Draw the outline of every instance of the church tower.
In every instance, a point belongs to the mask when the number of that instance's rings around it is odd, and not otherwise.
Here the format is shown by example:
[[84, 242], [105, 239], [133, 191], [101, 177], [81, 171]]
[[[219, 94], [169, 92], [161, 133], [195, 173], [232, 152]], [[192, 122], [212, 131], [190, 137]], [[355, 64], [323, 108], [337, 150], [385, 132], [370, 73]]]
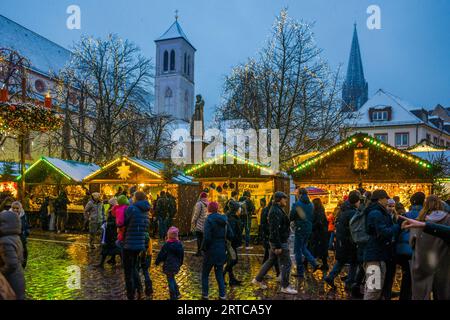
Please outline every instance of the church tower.
[[342, 106], [343, 110], [348, 111], [357, 111], [368, 99], [368, 84], [365, 80], [359, 44], [357, 32], [356, 28], [356, 24], [354, 24], [354, 29], [352, 42], [346, 77], [343, 87], [342, 94], [343, 105]]
[[156, 63], [155, 86], [155, 112], [159, 114], [166, 114], [174, 116], [176, 119], [185, 122], [190, 122], [192, 116], [194, 112], [194, 94], [195, 88], [194, 83], [195, 49], [186, 36], [178, 22], [178, 15], [175, 15], [175, 21], [164, 34], [155, 40], [156, 46]]

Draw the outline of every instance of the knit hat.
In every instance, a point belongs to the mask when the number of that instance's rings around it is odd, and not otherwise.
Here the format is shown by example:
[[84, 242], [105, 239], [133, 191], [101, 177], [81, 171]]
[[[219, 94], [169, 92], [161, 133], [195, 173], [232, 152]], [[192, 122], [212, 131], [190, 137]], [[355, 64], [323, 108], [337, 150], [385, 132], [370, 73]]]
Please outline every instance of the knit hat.
[[208, 212], [213, 213], [218, 212], [219, 206], [217, 202], [210, 202], [208, 205]]
[[206, 192], [202, 192], [200, 195], [200, 198], [203, 199], [207, 198], [207, 196], [208, 196]]
[[387, 204], [390, 205], [394, 205], [395, 207], [396, 202], [395, 204], [395, 200], [392, 199], [388, 199]]
[[92, 198], [96, 200], [100, 199], [100, 193], [99, 192], [95, 192], [91, 194]]
[[289, 198], [287, 196], [284, 192], [278, 191], [277, 192], [276, 191], [274, 195], [274, 199], [275, 201], [279, 201], [283, 198], [287, 198], [285, 199]]
[[117, 199], [119, 205], [129, 205], [129, 201], [127, 197], [126, 196], [122, 194], [123, 195], [120, 195]]
[[167, 232], [167, 238], [170, 240], [178, 240], [179, 238], [179, 229], [174, 226], [173, 226], [169, 228]]

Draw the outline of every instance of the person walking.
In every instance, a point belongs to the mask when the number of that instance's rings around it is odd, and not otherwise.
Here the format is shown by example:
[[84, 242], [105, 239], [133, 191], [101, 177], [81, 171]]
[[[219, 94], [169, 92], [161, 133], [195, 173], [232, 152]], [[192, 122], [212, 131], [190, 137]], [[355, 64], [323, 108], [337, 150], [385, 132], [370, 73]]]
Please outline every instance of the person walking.
[[171, 193], [167, 192], [166, 195], [168, 199], [169, 205], [168, 212], [168, 216], [166, 224], [167, 228], [169, 228], [173, 225], [173, 221], [176, 215], [177, 211], [177, 206], [176, 199]]
[[41, 229], [44, 231], [48, 231], [49, 227], [49, 218], [48, 213], [49, 200], [50, 202], [49, 197], [45, 197], [40, 207], [39, 212], [40, 221]]
[[123, 261], [127, 298], [130, 300], [135, 300], [137, 292], [137, 298], [140, 299], [142, 295], [142, 286], [138, 271], [139, 254], [146, 249], [146, 240], [149, 235], [149, 216], [150, 204], [148, 201], [144, 192], [138, 191], [134, 193], [132, 205], [128, 207], [125, 213], [125, 220], [124, 225], [125, 227], [123, 253]]
[[23, 251], [23, 261], [22, 266], [25, 270], [27, 264], [28, 256], [27, 240], [30, 233], [30, 228], [27, 214], [19, 201], [14, 201], [11, 205], [11, 211], [15, 213], [19, 216], [21, 224], [21, 233], [20, 238], [22, 243]]
[[121, 194], [117, 199], [117, 205], [113, 206], [112, 211], [113, 216], [115, 216], [115, 221], [117, 229], [117, 244], [121, 251], [123, 247], [123, 246], [125, 227], [125, 212], [129, 205], [129, 201], [127, 197], [128, 196]]
[[158, 225], [159, 235], [160, 240], [164, 241], [166, 236], [168, 226], [167, 224], [170, 212], [170, 202], [167, 196], [165, 191], [161, 191], [160, 194], [159, 198], [156, 203], [156, 207], [155, 210], [158, 221]]
[[233, 234], [233, 239], [227, 239], [229, 242], [229, 246], [226, 247], [233, 252], [228, 252], [227, 257], [226, 265], [224, 271], [224, 278], [228, 272], [229, 278], [229, 285], [232, 286], [240, 285], [242, 283], [235, 276], [233, 272], [233, 268], [238, 262], [238, 257], [237, 248], [242, 245], [242, 228], [241, 221], [239, 217], [241, 210], [240, 203], [233, 201], [229, 203], [229, 210], [226, 214], [228, 219], [228, 226], [231, 230]]
[[316, 257], [322, 261], [321, 269], [324, 271], [328, 271], [329, 267], [328, 264], [328, 247], [329, 243], [328, 232], [328, 222], [327, 218], [325, 214], [325, 209], [320, 198], [316, 198], [312, 200], [314, 208], [313, 215], [314, 215], [313, 222], [312, 230], [311, 243], [312, 255]]
[[[406, 229], [401, 231], [398, 237], [396, 244], [396, 254], [395, 258], [396, 264], [401, 267], [402, 276], [400, 290], [400, 300], [412, 300], [412, 289], [410, 264], [413, 252], [412, 248], [409, 243], [410, 235], [410, 231]], [[422, 208], [426, 197], [423, 192], [416, 192], [411, 196], [410, 200], [411, 206], [408, 212], [404, 216], [411, 219], [417, 219]]]
[[227, 227], [228, 220], [226, 216], [221, 214], [218, 212], [219, 206], [217, 202], [210, 202], [207, 208], [209, 213], [204, 224], [204, 231], [202, 249], [204, 253], [201, 278], [202, 278], [202, 299], [206, 300], [209, 299], [209, 274], [214, 267], [215, 276], [219, 289], [219, 297], [222, 301], [226, 299], [225, 285], [224, 280], [223, 267], [226, 261], [226, 239], [233, 239], [232, 229]]
[[343, 203], [344, 202], [340, 201], [340, 205], [338, 202], [338, 206], [331, 212], [327, 215], [328, 227], [328, 249], [330, 250], [334, 250], [335, 248], [335, 224], [336, 218]]
[[306, 189], [299, 189], [299, 200], [293, 204], [290, 214], [290, 219], [294, 226], [295, 234], [295, 241], [294, 246], [295, 258], [297, 266], [297, 273], [295, 276], [303, 278], [305, 270], [303, 257], [313, 266], [313, 272], [318, 271], [319, 266], [314, 257], [308, 249], [307, 245], [312, 233], [313, 219], [313, 213], [314, 207], [310, 200]]
[[161, 263], [163, 263], [163, 272], [167, 277], [170, 299], [173, 300], [177, 300], [181, 298], [181, 296], [175, 277], [178, 272], [183, 264], [184, 256], [184, 249], [178, 235], [179, 231], [176, 227], [173, 226], [168, 229], [167, 235], [167, 240], [161, 249], [159, 253], [155, 262], [157, 266]]
[[0, 213], [0, 273], [5, 277], [15, 294], [17, 300], [25, 300], [25, 284], [24, 271], [22, 266], [23, 262], [23, 251], [22, 242], [20, 238], [22, 232], [20, 219], [18, 215], [11, 211], [4, 211]]
[[281, 293], [290, 294], [297, 294], [298, 292], [290, 286], [290, 280], [291, 262], [288, 242], [290, 230], [290, 222], [288, 214], [286, 213], [284, 209], [287, 205], [287, 196], [284, 192], [277, 191], [274, 195], [274, 202], [269, 213], [269, 231], [270, 253], [269, 258], [262, 266], [256, 277], [252, 280], [252, 284], [257, 285], [262, 289], [266, 289], [267, 285], [263, 283], [263, 278], [274, 265], [277, 259], [280, 265], [281, 277]]
[[241, 204], [242, 211], [240, 217], [245, 234], [245, 246], [247, 250], [253, 249], [254, 248], [250, 246], [251, 234], [251, 229], [252, 217], [254, 216], [255, 210], [255, 206], [252, 200], [251, 199], [251, 195], [250, 191], [247, 190], [243, 192], [243, 195], [239, 200]]
[[117, 238], [117, 231], [115, 211], [113, 211], [114, 206], [118, 205], [117, 199], [114, 197], [109, 200], [109, 210], [107, 216], [106, 222], [102, 226], [103, 233], [102, 236], [102, 241], [101, 260], [97, 267], [103, 269], [105, 260], [109, 255], [110, 259], [107, 263], [111, 265], [116, 265], [116, 255], [120, 254], [120, 250], [116, 244]]
[[371, 202], [365, 210], [366, 218], [366, 231], [368, 236], [368, 240], [365, 246], [363, 256], [366, 281], [364, 295], [364, 300], [380, 300], [385, 294], [383, 290], [385, 286], [386, 271], [386, 263], [392, 259], [393, 251], [394, 241], [400, 229], [398, 224], [394, 224], [392, 219], [386, 208], [389, 197], [386, 191], [381, 189], [376, 189], [371, 196]]
[[199, 199], [195, 205], [193, 211], [191, 222], [191, 229], [195, 234], [197, 241], [197, 253], [193, 256], [202, 256], [202, 251], [201, 251], [204, 234], [204, 225], [207, 218], [207, 212], [208, 212], [207, 208], [208, 206], [207, 193], [202, 192]]
[[355, 281], [355, 277], [357, 265], [357, 249], [355, 244], [352, 239], [350, 229], [350, 221], [357, 212], [360, 205], [360, 200], [361, 196], [359, 191], [350, 191], [347, 201], [343, 203], [340, 213], [336, 221], [336, 256], [335, 254], [336, 261], [331, 272], [323, 280], [333, 288], [335, 288], [334, 280], [342, 270], [345, 265], [349, 263], [349, 269], [347, 277], [345, 281], [345, 289], [350, 290]]
[[150, 276], [150, 269], [151, 265], [153, 248], [153, 245], [149, 232], [146, 236], [145, 244], [146, 242], [146, 247], [144, 251], [140, 253], [139, 258], [139, 268], [138, 266], [139, 271], [142, 271], [144, 278], [145, 291], [145, 295], [149, 297], [153, 294], [153, 283]]
[[56, 217], [56, 225], [57, 233], [62, 233], [66, 232], [66, 224], [68, 216], [67, 208], [68, 204], [70, 204], [69, 200], [65, 191], [61, 191], [57, 198], [56, 198], [54, 202], [54, 206]]
[[[412, 300], [430, 300], [432, 296], [436, 300], [450, 300], [450, 248], [442, 239], [426, 233], [419, 229], [411, 229], [410, 240], [413, 249], [413, 253], [411, 263], [412, 289]], [[450, 214], [445, 211], [443, 202], [435, 195], [431, 195], [426, 198], [422, 210], [420, 211], [417, 221], [438, 224], [446, 226], [450, 226]]]
[[94, 243], [99, 231], [101, 226], [105, 219], [105, 216], [103, 210], [103, 204], [100, 198], [100, 193], [96, 192], [91, 194], [91, 198], [85, 207], [84, 211], [89, 220], [89, 239], [90, 249], [95, 249]]
[[[271, 208], [273, 204], [273, 196], [272, 196], [267, 207], [264, 208], [261, 214], [261, 238], [263, 243], [264, 251], [264, 255], [262, 263], [264, 264], [269, 258], [270, 252], [270, 244], [269, 237], [270, 239], [269, 220], [269, 213]], [[276, 277], [278, 278], [280, 274], [280, 270], [278, 260], [277, 258], [274, 263], [274, 268], [276, 273]]]

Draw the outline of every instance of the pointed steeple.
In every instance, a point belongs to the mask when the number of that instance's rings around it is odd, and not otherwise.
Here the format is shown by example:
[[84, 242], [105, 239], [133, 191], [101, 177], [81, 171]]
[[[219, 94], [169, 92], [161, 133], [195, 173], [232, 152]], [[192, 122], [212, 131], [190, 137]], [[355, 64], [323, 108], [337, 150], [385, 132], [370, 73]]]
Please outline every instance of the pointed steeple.
[[175, 17], [175, 21], [174, 22], [165, 33], [155, 40], [155, 42], [167, 40], [172, 39], [182, 38], [190, 45], [195, 49], [195, 48], [188, 39], [186, 35], [182, 29], [178, 21], [178, 12], [177, 12]]
[[343, 109], [347, 111], [357, 111], [368, 99], [368, 85], [364, 77], [364, 74], [361, 56], [358, 38], [357, 31], [355, 22], [354, 27], [353, 36], [346, 77], [343, 87], [342, 95], [343, 103]]

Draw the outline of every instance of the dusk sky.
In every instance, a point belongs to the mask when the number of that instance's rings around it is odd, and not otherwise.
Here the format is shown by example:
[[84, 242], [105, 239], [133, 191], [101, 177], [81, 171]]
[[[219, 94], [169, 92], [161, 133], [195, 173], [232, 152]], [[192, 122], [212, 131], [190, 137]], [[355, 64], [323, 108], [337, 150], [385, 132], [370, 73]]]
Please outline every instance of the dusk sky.
[[[12, 1], [0, 0], [0, 13], [34, 31], [67, 48], [83, 34], [102, 37], [110, 33], [115, 33], [136, 43], [147, 57], [154, 59], [155, 53], [154, 40], [167, 30], [174, 20], [174, 10], [179, 9], [179, 22], [191, 42], [197, 49], [195, 70], [196, 74], [196, 93], [202, 94], [210, 111], [219, 103], [224, 75], [229, 73], [232, 67], [252, 56], [263, 46], [275, 17], [283, 7], [287, 6], [291, 17], [317, 22], [314, 28], [317, 45], [324, 50], [324, 56], [335, 69], [342, 62], [346, 71], [354, 22], [357, 23], [365, 76], [369, 84], [369, 98], [377, 89], [382, 88], [417, 106], [432, 107], [439, 103], [450, 107], [450, 1], [442, 0], [425, 1], [413, 0], [382, 1], [378, 0], [315, 1], [297, 0], [171, 0], [159, 1], [137, 0], [122, 1], [112, 0], [48, 0], [34, 1], [16, 0]], [[66, 28], [66, 9], [71, 3], [81, 7], [81, 30], [70, 30]], [[366, 9], [371, 3], [381, 7], [381, 30], [369, 30], [366, 25], [367, 16]], [[212, 112], [205, 112], [210, 117]]]

